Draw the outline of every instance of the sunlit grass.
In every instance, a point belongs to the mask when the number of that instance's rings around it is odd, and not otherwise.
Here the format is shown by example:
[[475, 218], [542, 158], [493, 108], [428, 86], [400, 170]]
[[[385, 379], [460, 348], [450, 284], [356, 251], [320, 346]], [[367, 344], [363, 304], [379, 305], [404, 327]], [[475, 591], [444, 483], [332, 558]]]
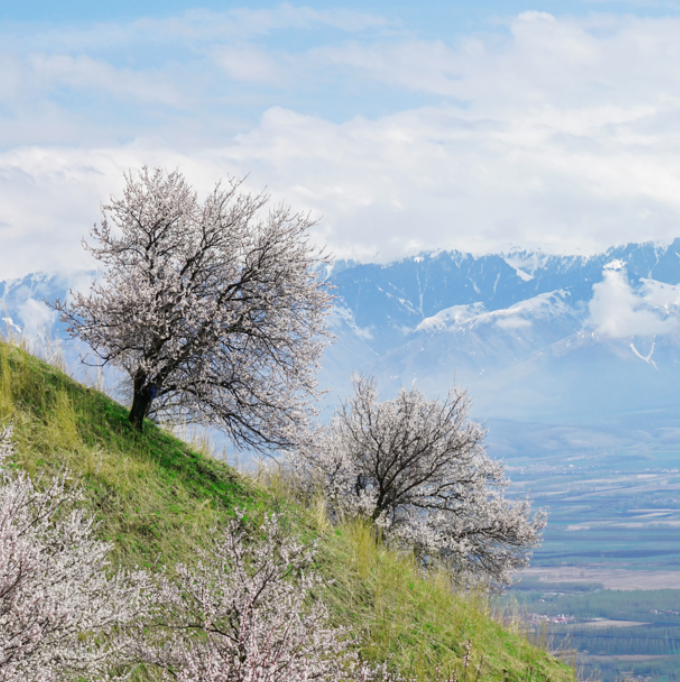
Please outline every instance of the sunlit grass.
[[259, 506], [262, 497], [254, 486], [220, 462], [195, 452], [186, 444], [149, 422], [143, 435], [130, 428], [125, 409], [100, 392], [76, 383], [63, 373], [12, 345], [0, 343], [0, 417], [5, 424], [11, 418], [14, 423], [19, 465], [33, 475], [52, 475], [65, 468], [84, 479], [88, 503], [100, 520], [100, 535], [115, 542], [115, 560], [130, 566], [189, 560], [214, 527], [225, 521], [236, 505]]
[[470, 644], [471, 658], [467, 673], [469, 682], [473, 682], [481, 669], [480, 680], [535, 681], [565, 682], [575, 679], [573, 667], [559, 662], [547, 651], [550, 641], [536, 640], [546, 646], [536, 646], [529, 640], [534, 636], [526, 629], [526, 619], [516, 619], [509, 628], [504, 625], [502, 615], [494, 615], [488, 593], [482, 590], [462, 592], [453, 585], [450, 574], [443, 566], [425, 571], [412, 554], [388, 546], [367, 522], [357, 519], [347, 519], [333, 525], [329, 522], [322, 497], [318, 495], [306, 501], [302, 510], [295, 490], [282, 469], [273, 464], [260, 470], [258, 479], [275, 501], [298, 518], [298, 526], [317, 538], [320, 545], [319, 563], [332, 585], [323, 598], [332, 608], [340, 624], [349, 625], [362, 644], [362, 657], [375, 662], [387, 661], [390, 668], [417, 680], [445, 680], [454, 672], [458, 681], [466, 680], [463, 661], [466, 645]]

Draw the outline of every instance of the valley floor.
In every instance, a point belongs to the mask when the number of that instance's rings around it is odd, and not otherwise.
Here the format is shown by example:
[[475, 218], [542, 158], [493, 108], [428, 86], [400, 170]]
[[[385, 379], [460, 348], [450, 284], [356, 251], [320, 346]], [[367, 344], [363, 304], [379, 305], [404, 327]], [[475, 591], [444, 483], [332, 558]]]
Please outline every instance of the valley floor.
[[[521, 582], [510, 591], [510, 600], [516, 599], [520, 613], [537, 632], [547, 628], [556, 648], [575, 649], [586, 674], [601, 676], [602, 682], [614, 682], [628, 672], [651, 682], [680, 681], [680, 446], [659, 436], [658, 428], [631, 430], [622, 438], [619, 426], [595, 425], [582, 426], [526, 425], [524, 431], [516, 425], [497, 425], [496, 442], [506, 446], [505, 460], [515, 495], [529, 494], [535, 506], [547, 509], [550, 515], [542, 547], [535, 552], [531, 567], [522, 573]], [[675, 426], [677, 415], [655, 415], [660, 420]], [[607, 440], [607, 431], [619, 434]], [[491, 434], [491, 453], [494, 448], [494, 438]]]

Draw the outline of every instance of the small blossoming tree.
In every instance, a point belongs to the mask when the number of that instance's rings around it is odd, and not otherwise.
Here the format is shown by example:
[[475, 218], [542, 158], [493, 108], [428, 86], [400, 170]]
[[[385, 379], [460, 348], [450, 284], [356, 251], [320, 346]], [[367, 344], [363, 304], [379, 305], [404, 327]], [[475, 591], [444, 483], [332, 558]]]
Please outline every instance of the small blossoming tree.
[[103, 223], [91, 231], [92, 242], [84, 245], [103, 266], [102, 276], [87, 295], [71, 291], [71, 303], [55, 302], [71, 335], [89, 343], [101, 363], [115, 365], [130, 375], [133, 391], [130, 421], [140, 430], [149, 410], [224, 429], [236, 445], [262, 449], [291, 447], [314, 411], [309, 400], [316, 396], [315, 371], [323, 348], [326, 312], [332, 302], [319, 266], [326, 259], [308, 243], [308, 232], [314, 221], [281, 205], [262, 214], [269, 198], [263, 194], [255, 196], [240, 191], [240, 181], [230, 180], [225, 187], [218, 185], [202, 204], [180, 172], [149, 171], [145, 166], [138, 175], [128, 175], [123, 197], [103, 206]]
[[484, 429], [469, 418], [469, 400], [465, 391], [453, 389], [443, 401], [427, 399], [420, 391], [402, 389], [395, 399], [379, 403], [375, 379], [356, 377], [353, 394], [340, 408], [329, 427], [321, 429], [311, 444], [290, 456], [293, 467], [304, 487], [324, 489], [331, 511], [337, 514], [362, 515], [379, 525], [386, 537], [413, 548], [425, 560], [440, 557], [449, 563], [459, 578], [502, 584], [508, 583], [511, 573], [527, 565], [531, 549], [538, 545], [547, 518], [540, 512], [532, 515], [528, 500], [508, 500], [502, 494], [508, 483], [501, 463], [488, 458], [483, 447]]
[[267, 518], [249, 541], [242, 511], [237, 513], [237, 517], [216, 540], [212, 550], [204, 552], [196, 567], [178, 566], [175, 579], [162, 581], [157, 599], [160, 606], [159, 621], [163, 626], [159, 631], [157, 644], [147, 648], [146, 659], [160, 666], [162, 679], [189, 682], [330, 682], [374, 679], [367, 667], [359, 664], [346, 630], [331, 626], [328, 611], [318, 596], [324, 582], [313, 568], [314, 550], [283, 532], [276, 514]]
[[0, 682], [46, 682], [81, 679], [85, 676], [106, 675], [110, 666], [125, 660], [132, 647], [132, 639], [125, 633], [127, 626], [138, 623], [147, 610], [148, 575], [140, 571], [107, 574], [110, 545], [94, 538], [94, 518], [75, 506], [81, 493], [77, 487], [67, 488], [65, 477], [59, 477], [43, 489], [38, 489], [28, 476], [8, 469], [6, 460], [12, 453], [10, 428], [0, 431]]

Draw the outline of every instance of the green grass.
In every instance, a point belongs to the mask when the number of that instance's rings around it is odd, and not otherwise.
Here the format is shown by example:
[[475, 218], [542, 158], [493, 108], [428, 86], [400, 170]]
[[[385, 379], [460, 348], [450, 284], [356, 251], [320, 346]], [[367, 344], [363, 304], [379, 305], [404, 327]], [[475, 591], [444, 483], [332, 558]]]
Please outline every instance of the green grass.
[[0, 347], [0, 423], [14, 422], [14, 437], [18, 452], [17, 463], [32, 475], [53, 475], [65, 467], [84, 480], [88, 503], [99, 519], [101, 536], [115, 544], [114, 561], [125, 566], [150, 566], [158, 561], [169, 564], [189, 561], [214, 526], [231, 514], [234, 506], [262, 507], [266, 497], [224, 464], [195, 452], [185, 443], [149, 422], [142, 435], [129, 426], [126, 409], [103, 394], [75, 382], [62, 372], [15, 347], [2, 343]]
[[403, 670], [423, 681], [435, 679], [437, 670], [447, 674], [454, 670], [462, 674], [461, 660], [466, 643], [470, 642], [472, 653], [469, 679], [481, 664], [482, 680], [574, 680], [573, 671], [558, 663], [542, 649], [530, 645], [526, 638], [501, 626], [490, 618], [487, 596], [480, 594], [469, 594], [464, 597], [452, 590], [450, 577], [443, 571], [424, 574], [413, 558], [396, 552], [377, 541], [367, 525], [354, 522], [338, 527], [324, 537], [322, 555], [335, 582], [326, 598], [343, 623], [350, 623], [366, 643], [363, 655], [375, 661], [390, 660], [396, 669]]
[[566, 682], [575, 679], [573, 669], [528, 642], [520, 633], [504, 629], [490, 617], [485, 598], [453, 592], [446, 574], [432, 571], [424, 575], [411, 557], [400, 554], [381, 543], [366, 525], [354, 522], [331, 528], [321, 507], [302, 508], [281, 481], [269, 478], [267, 483], [244, 476], [148, 422], [143, 435], [130, 428], [126, 409], [98, 391], [75, 382], [64, 373], [11, 344], [0, 342], [0, 424], [15, 422], [16, 464], [34, 476], [48, 477], [66, 468], [82, 480], [86, 493], [85, 503], [100, 521], [99, 534], [114, 544], [113, 564], [154, 567], [178, 562], [191, 563], [214, 529], [231, 517], [235, 506], [244, 506], [255, 520], [270, 511], [282, 511], [291, 529], [319, 540], [319, 567], [332, 582], [324, 595], [338, 624], [350, 626], [360, 642], [363, 657], [378, 662], [387, 660], [389, 666], [421, 681], [443, 678], [455, 669], [461, 678], [466, 642], [470, 642], [473, 660], [467, 675], [472, 682], [481, 662], [480, 682]]

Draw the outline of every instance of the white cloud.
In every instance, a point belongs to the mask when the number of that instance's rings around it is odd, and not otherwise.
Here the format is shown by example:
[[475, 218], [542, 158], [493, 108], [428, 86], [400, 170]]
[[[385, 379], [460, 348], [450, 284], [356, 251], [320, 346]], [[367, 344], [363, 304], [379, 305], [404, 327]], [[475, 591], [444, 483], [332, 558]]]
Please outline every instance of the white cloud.
[[37, 336], [49, 332], [52, 328], [57, 318], [57, 313], [44, 303], [33, 298], [29, 298], [19, 306], [19, 314], [22, 324], [24, 334], [31, 336]]
[[487, 121], [474, 121], [453, 107], [423, 109], [390, 115], [374, 121], [358, 118], [339, 125], [275, 108], [266, 113], [259, 127], [237, 138], [226, 154], [259, 170], [270, 186], [324, 214], [328, 240], [341, 255], [359, 257], [378, 254], [383, 260], [430, 248], [459, 248], [478, 252], [491, 249], [506, 249], [518, 244], [534, 247], [543, 245], [548, 251], [596, 251], [614, 242], [639, 240], [641, 236], [670, 240], [676, 235], [680, 206], [680, 197], [674, 189], [680, 181], [680, 161], [673, 148], [649, 150], [639, 143], [632, 149], [621, 143], [595, 152], [566, 147], [544, 124], [536, 125], [534, 140], [526, 140], [526, 121], [505, 121], [503, 129]]
[[[624, 269], [605, 268], [604, 273], [604, 281], [593, 286], [594, 295], [589, 305], [590, 318], [589, 323], [596, 334], [610, 338], [620, 338], [636, 336], [651, 336], [665, 334], [676, 330], [678, 326], [677, 318], [668, 316], [667, 311], [656, 306], [653, 297], [656, 288], [652, 287], [642, 291], [642, 295], [636, 295], [630, 286]], [[652, 296], [647, 297], [643, 294], [652, 292]]]
[[[531, 11], [512, 18], [505, 36], [469, 35], [457, 40], [417, 40], [402, 33], [383, 33], [387, 20], [350, 12], [325, 12], [284, 5], [273, 11], [194, 12], [160, 21], [147, 19], [62, 32], [51, 29], [11, 40], [0, 55], [0, 88], [4, 110], [0, 112], [0, 271], [7, 276], [37, 269], [60, 270], [87, 267], [78, 239], [98, 217], [98, 203], [122, 188], [122, 171], [146, 163], [182, 168], [203, 192], [221, 175], [250, 173], [250, 187], [268, 186], [274, 197], [323, 217], [314, 235], [338, 257], [388, 260], [425, 249], [454, 248], [476, 252], [542, 247], [546, 252], [596, 252], [618, 242], [646, 240], [669, 241], [677, 235], [680, 218], [680, 70], [680, 18], [648, 19], [594, 14], [585, 18], [559, 18]], [[302, 48], [280, 38], [299, 31], [308, 37]], [[320, 26], [345, 32], [342, 40], [318, 30]]]
[[69, 272], [91, 268], [92, 263], [80, 246], [81, 238], [99, 217], [99, 203], [121, 187], [122, 173], [129, 166], [138, 166], [139, 158], [120, 150], [103, 151], [63, 149], [48, 149], [36, 147], [13, 150], [0, 155], [0, 204], [3, 208], [0, 221], [0, 279], [7, 279], [34, 271]]
[[281, 79], [287, 70], [282, 67], [281, 62], [266, 52], [253, 45], [242, 45], [238, 46], [225, 45], [214, 48], [213, 55], [214, 60], [233, 79], [251, 82], [273, 82]]
[[[540, 113], [545, 105], [567, 111], [583, 108], [596, 111], [603, 106], [608, 120], [618, 104], [640, 104], [640, 97], [676, 97], [680, 75], [674, 67], [674, 60], [680, 53], [680, 19], [672, 17], [653, 19], [625, 16], [595, 14], [585, 18], [557, 18], [545, 12], [524, 12], [508, 21], [506, 37], [479, 34], [461, 37], [455, 45], [449, 45], [442, 41], [380, 41], [329, 46], [315, 51], [315, 58], [322, 57], [335, 64], [342, 64], [372, 78], [438, 94], [445, 94], [469, 102], [477, 110], [497, 111], [506, 107], [517, 114], [520, 107]], [[585, 116], [582, 122], [586, 123], [592, 116]]]
[[136, 72], [129, 69], [118, 69], [103, 60], [96, 60], [86, 55], [75, 57], [56, 54], [51, 55], [37, 53], [29, 55], [28, 62], [34, 77], [49, 89], [66, 86], [79, 91], [95, 89], [105, 91], [117, 97], [130, 97], [144, 101], [153, 101], [167, 104], [178, 105], [182, 102], [179, 93], [169, 84], [165, 82], [163, 75], [151, 72]]
[[313, 50], [311, 54], [313, 59], [325, 64], [340, 65], [354, 69], [361, 74], [392, 85], [402, 86], [435, 94], [455, 97], [459, 96], [462, 72], [454, 51], [442, 42], [410, 41], [366, 46], [355, 43], [344, 46], [335, 46]]

